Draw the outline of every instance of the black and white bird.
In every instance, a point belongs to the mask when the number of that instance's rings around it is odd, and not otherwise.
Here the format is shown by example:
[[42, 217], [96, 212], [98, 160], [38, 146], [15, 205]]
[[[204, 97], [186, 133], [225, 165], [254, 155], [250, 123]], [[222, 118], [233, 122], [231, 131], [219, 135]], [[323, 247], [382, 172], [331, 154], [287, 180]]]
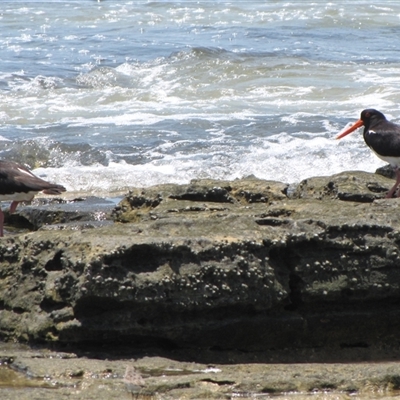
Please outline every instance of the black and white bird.
[[387, 120], [385, 116], [380, 112], [374, 109], [366, 109], [361, 112], [361, 116], [359, 120], [349, 128], [340, 133], [335, 139], [340, 139], [354, 131], [359, 127], [364, 126], [363, 136], [366, 143], [375, 154], [381, 159], [389, 163], [394, 167], [396, 175], [396, 181], [394, 185], [389, 191], [385, 198], [392, 198], [400, 184], [400, 172], [399, 168], [400, 164], [400, 126]]
[[[50, 195], [58, 195], [67, 190], [61, 185], [50, 183], [36, 176], [23, 165], [10, 161], [0, 160], [0, 201], [12, 201], [9, 210], [10, 214], [15, 211], [19, 202], [26, 201], [30, 201], [40, 192]], [[4, 221], [4, 215], [0, 206], [0, 238], [4, 235], [3, 227]]]

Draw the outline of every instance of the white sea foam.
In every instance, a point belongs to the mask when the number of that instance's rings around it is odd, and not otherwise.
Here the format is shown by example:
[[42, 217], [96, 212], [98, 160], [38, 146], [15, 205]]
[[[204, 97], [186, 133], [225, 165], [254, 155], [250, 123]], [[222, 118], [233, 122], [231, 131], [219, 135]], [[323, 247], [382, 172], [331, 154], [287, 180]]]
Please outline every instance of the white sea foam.
[[257, 146], [251, 146], [244, 153], [237, 155], [233, 148], [230, 152], [218, 152], [203, 154], [184, 154], [169, 156], [143, 164], [133, 165], [124, 162], [116, 163], [112, 162], [106, 166], [99, 164], [84, 166], [75, 163], [59, 168], [39, 168], [33, 172], [51, 181], [62, 183], [70, 192], [82, 192], [95, 194], [114, 193], [128, 190], [133, 187], [145, 187], [162, 183], [187, 183], [197, 178], [232, 179], [253, 175], [263, 179], [280, 181], [289, 183], [298, 182], [311, 176], [331, 175], [346, 170], [362, 170], [371, 172], [384, 164], [363, 145], [359, 137], [355, 137], [339, 142], [331, 138], [317, 137], [307, 141], [292, 138], [285, 134], [281, 134], [272, 141], [264, 140]]

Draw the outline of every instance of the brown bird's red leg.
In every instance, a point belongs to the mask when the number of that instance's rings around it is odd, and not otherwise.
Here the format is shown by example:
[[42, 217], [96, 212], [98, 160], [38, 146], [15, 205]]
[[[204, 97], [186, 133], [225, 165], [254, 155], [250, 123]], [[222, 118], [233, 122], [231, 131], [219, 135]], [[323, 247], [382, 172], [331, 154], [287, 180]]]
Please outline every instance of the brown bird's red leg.
[[19, 201], [13, 201], [10, 206], [9, 211], [10, 214], [14, 213], [19, 203]]
[[[394, 193], [395, 193], [397, 188], [400, 184], [400, 172], [399, 168], [396, 168], [396, 181], [393, 187], [391, 188], [386, 196], [386, 198], [392, 198]], [[399, 197], [399, 194], [397, 193], [396, 197]]]
[[[4, 214], [0, 207], [0, 237], [3, 237], [4, 235], [4, 227], [3, 229], [4, 223]], [[18, 201], [13, 201], [10, 206], [9, 211], [10, 214], [14, 212], [15, 212], [16, 209], [19, 203]]]
[[0, 207], [0, 237], [3, 237], [4, 235], [3, 229], [4, 219], [4, 215]]

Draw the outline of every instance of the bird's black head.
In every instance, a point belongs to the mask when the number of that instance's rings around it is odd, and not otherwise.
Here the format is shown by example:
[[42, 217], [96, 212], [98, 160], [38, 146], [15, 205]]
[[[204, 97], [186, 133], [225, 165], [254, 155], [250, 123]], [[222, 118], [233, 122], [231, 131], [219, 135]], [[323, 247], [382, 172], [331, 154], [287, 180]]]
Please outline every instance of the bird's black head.
[[364, 123], [366, 130], [368, 130], [373, 127], [380, 122], [386, 120], [386, 117], [380, 112], [374, 109], [366, 109], [361, 112], [361, 116], [360, 118]]
[[[371, 128], [372, 129], [377, 126], [381, 123], [384, 122], [382, 125], [387, 128], [387, 125], [395, 125], [391, 124], [385, 123], [386, 119], [384, 115], [380, 112], [374, 109], [366, 109], [361, 112], [361, 118], [356, 122], [351, 127], [346, 129], [337, 136], [336, 139], [340, 139], [354, 131], [359, 127], [364, 126], [364, 138]], [[379, 127], [382, 128], [382, 126]]]

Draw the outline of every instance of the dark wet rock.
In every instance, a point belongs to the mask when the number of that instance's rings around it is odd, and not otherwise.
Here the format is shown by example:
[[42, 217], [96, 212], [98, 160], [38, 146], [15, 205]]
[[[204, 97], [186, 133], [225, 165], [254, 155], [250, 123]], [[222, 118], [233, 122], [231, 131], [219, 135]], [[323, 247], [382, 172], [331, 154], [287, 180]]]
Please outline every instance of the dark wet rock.
[[389, 189], [393, 185], [393, 181], [381, 175], [361, 172], [346, 172], [334, 175], [330, 177], [316, 177], [307, 179], [301, 182], [293, 192], [291, 196], [294, 199], [304, 198], [327, 199], [340, 199], [338, 200], [366, 203], [372, 202], [376, 199], [384, 198]]
[[378, 174], [391, 179], [395, 179], [396, 176], [395, 169], [389, 164], [379, 168], [376, 170], [376, 174]]
[[123, 222], [136, 222], [142, 219], [156, 219], [160, 213], [182, 213], [204, 211], [210, 212], [231, 210], [233, 205], [260, 203], [270, 203], [275, 200], [287, 199], [286, 192], [288, 185], [280, 182], [262, 180], [254, 178], [231, 181], [201, 180], [195, 180], [187, 185], [159, 185], [144, 189], [133, 189], [114, 210], [113, 215], [116, 221]]
[[33, 230], [44, 229], [48, 230], [63, 229], [78, 229], [103, 226], [112, 223], [111, 214], [116, 202], [112, 199], [104, 199], [92, 196], [82, 198], [77, 198], [70, 200], [66, 200], [55, 198], [36, 199], [29, 205], [19, 205], [15, 213], [11, 215], [6, 211], [6, 223], [18, 228]]
[[92, 229], [41, 230], [31, 234], [5, 237], [0, 242], [0, 334], [3, 339], [36, 342], [109, 344], [120, 343], [135, 347], [157, 346], [172, 348], [234, 349], [246, 351], [268, 351], [276, 349], [332, 348], [368, 348], [378, 342], [396, 344], [400, 328], [400, 272], [398, 265], [400, 238], [400, 199], [382, 199], [393, 182], [382, 176], [360, 172], [347, 172], [333, 176], [306, 179], [289, 193], [287, 184], [251, 178], [229, 182], [204, 180], [185, 185], [161, 185], [143, 189], [133, 189], [113, 210], [116, 223]]

